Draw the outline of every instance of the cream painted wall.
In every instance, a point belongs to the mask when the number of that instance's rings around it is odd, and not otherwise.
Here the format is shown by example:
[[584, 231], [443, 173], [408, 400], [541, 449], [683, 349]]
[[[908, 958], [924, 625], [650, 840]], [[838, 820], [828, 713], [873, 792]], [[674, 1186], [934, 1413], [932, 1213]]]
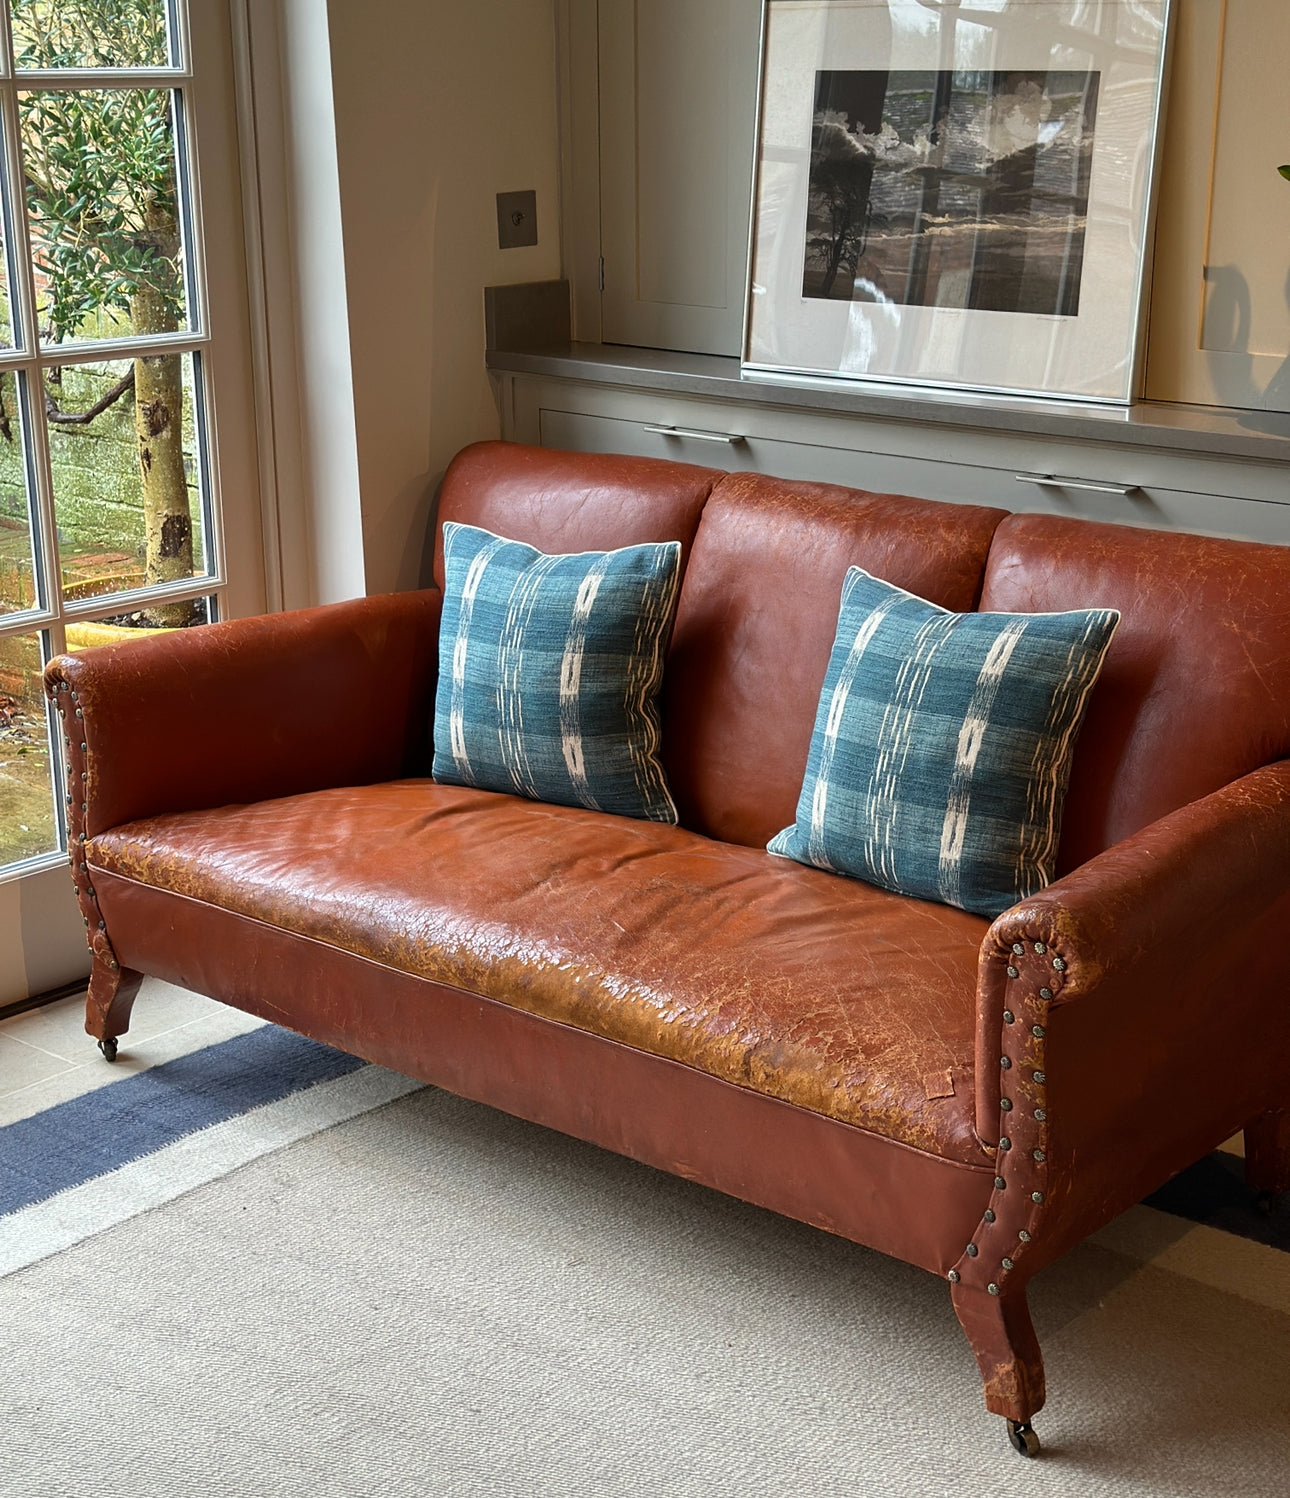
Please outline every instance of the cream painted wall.
[[[367, 591], [416, 587], [429, 509], [436, 485], [453, 453], [470, 441], [499, 436], [499, 418], [484, 364], [484, 285], [555, 278], [560, 275], [555, 29], [553, 0], [329, 0], [328, 13]], [[497, 249], [495, 193], [530, 188], [537, 190], [539, 245], [504, 251]]]

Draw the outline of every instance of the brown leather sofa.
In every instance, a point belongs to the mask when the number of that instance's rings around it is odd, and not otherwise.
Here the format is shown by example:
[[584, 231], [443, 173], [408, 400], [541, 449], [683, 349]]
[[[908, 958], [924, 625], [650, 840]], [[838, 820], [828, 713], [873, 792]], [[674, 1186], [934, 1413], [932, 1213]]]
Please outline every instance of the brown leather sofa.
[[[1043, 1369], [1025, 1298], [1032, 1274], [1242, 1127], [1250, 1182], [1268, 1191], [1290, 1187], [1290, 1014], [1285, 940], [1290, 911], [1290, 549], [880, 495], [661, 462], [482, 444], [459, 455], [442, 484], [439, 518], [475, 523], [556, 552], [680, 538], [686, 567], [664, 687], [664, 755], [682, 826], [634, 821], [435, 784], [427, 776], [440, 599], [436, 589], [212, 626], [58, 658], [46, 678], [67, 739], [73, 872], [94, 955], [86, 1028], [113, 1054], [144, 972], [199, 991], [390, 1067], [875, 1247], [945, 1277], [995, 1411], [1020, 1451], [1038, 1449], [1028, 1422], [1044, 1401]], [[793, 818], [845, 569], [854, 563], [949, 608], [1011, 611], [1113, 606], [1124, 613], [1076, 752], [1057, 882], [992, 922], [769, 856], [763, 844]]]

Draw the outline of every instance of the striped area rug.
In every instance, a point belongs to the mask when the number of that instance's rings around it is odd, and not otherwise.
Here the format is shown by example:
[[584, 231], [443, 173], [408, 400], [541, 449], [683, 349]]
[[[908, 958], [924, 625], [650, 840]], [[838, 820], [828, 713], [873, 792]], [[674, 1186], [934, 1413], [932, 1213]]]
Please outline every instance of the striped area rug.
[[[33, 1112], [11, 1109], [12, 1122], [0, 1122], [0, 1275], [11, 1273], [244, 1165], [251, 1160], [412, 1092], [422, 1084], [212, 1002], [203, 1028], [220, 1039], [173, 1055], [157, 1045], [127, 1045], [122, 1052], [137, 1071], [91, 1061], [81, 1092]], [[1244, 1182], [1240, 1154], [1218, 1150], [1172, 1180], [1144, 1204], [1164, 1213], [1275, 1249], [1290, 1252], [1290, 1195], [1275, 1203], [1260, 1201]]]
[[[0, 1280], [4, 1441], [1, 1498], [569, 1498], [1286, 1498], [1290, 1448], [1290, 1254], [1142, 1206], [1038, 1276], [1030, 1296], [1049, 1375], [1050, 1401], [1037, 1421], [1045, 1454], [1023, 1463], [983, 1405], [979, 1378], [942, 1281], [897, 1261], [428, 1086], [273, 1151]], [[285, 1099], [257, 1103], [242, 1120], [372, 1075], [315, 1057], [316, 1080]], [[227, 1119], [91, 1180], [87, 1187], [115, 1197], [122, 1173], [218, 1137]]]
[[100, 1086], [0, 1128], [0, 1275], [11, 1273], [214, 1179], [262, 1155], [414, 1091], [421, 1084], [270, 1024]]

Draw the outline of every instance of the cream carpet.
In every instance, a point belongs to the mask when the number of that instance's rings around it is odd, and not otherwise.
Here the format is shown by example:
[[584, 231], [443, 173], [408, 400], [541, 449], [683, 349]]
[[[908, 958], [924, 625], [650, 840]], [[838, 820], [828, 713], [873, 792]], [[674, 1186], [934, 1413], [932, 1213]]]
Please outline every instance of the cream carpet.
[[0, 1381], [4, 1418], [0, 1489], [5, 1498], [319, 1498], [506, 1495], [516, 1498], [752, 1498], [802, 1494], [874, 1498], [1148, 1495], [1285, 1498], [1290, 1481], [1290, 1255], [1140, 1208], [1038, 1279], [1031, 1298], [1048, 1365], [1050, 1407], [1036, 1420], [1046, 1454], [1028, 1463], [1008, 1449], [1002, 1422], [984, 1413], [976, 1372], [942, 1284], [917, 1269], [428, 1088], [275, 1151], [0, 1281]]

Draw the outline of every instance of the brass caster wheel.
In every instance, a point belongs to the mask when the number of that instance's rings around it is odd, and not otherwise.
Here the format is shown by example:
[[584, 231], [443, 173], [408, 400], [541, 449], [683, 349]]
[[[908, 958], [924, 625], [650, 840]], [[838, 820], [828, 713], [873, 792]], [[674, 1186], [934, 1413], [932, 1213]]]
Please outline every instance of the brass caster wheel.
[[114, 1037], [108, 1037], [98, 1041], [98, 1047], [107, 1062], [115, 1062], [118, 1054], [118, 1040]]
[[1027, 1457], [1035, 1457], [1041, 1452], [1041, 1442], [1029, 1422], [1019, 1422], [1008, 1420], [1008, 1436], [1011, 1446], [1021, 1455]]

